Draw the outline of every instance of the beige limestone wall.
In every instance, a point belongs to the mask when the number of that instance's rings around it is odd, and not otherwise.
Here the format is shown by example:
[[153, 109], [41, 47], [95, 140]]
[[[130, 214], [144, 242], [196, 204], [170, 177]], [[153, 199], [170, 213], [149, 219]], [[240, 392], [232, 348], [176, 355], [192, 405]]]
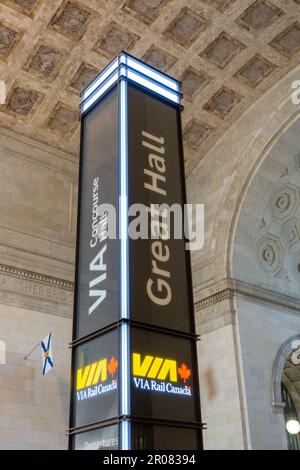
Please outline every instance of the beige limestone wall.
[[236, 356], [235, 333], [232, 325], [228, 325], [203, 335], [198, 345], [198, 353], [201, 399], [204, 405], [202, 408], [202, 419], [207, 425], [207, 429], [203, 431], [204, 445], [205, 450], [243, 450], [247, 445], [242, 422], [243, 418], [241, 409], [242, 405], [241, 400], [238, 379], [238, 365], [236, 361]]
[[275, 359], [278, 352], [283, 343], [289, 338], [299, 334], [300, 328], [300, 318], [297, 313], [293, 313], [277, 308], [237, 298], [236, 300], [238, 331], [243, 372], [244, 395], [247, 408], [251, 448], [255, 450], [272, 450], [287, 449], [284, 420], [282, 411], [275, 409], [272, 405], [272, 377]]
[[[299, 302], [295, 297], [291, 298], [287, 289], [277, 292], [276, 287], [264, 289], [260, 283], [254, 287], [246, 276], [236, 278], [233, 262], [233, 255], [236, 245], [235, 235], [242, 205], [251, 184], [261, 165], [287, 128], [299, 119], [300, 107], [293, 104], [291, 99], [292, 83], [300, 77], [299, 66], [274, 86], [239, 118], [207, 153], [202, 159], [187, 180], [189, 202], [205, 204], [205, 239], [204, 248], [192, 254], [194, 293], [196, 308], [196, 319], [198, 331], [202, 336], [202, 344], [207, 345], [212, 338], [222, 338], [224, 328], [232, 328], [234, 340], [237, 346], [234, 353], [241, 411], [240, 425], [244, 439], [241, 443], [244, 448], [256, 446], [257, 442], [252, 434], [250, 438], [250, 421], [254, 435], [253, 419], [248, 417], [248, 403], [245, 398], [244, 365], [241, 352], [246, 337], [234, 333], [236, 326], [238, 312], [234, 299], [238, 296], [255, 305], [259, 302], [263, 305], [269, 305], [271, 310], [280, 308], [293, 314], [299, 311]], [[220, 441], [220, 434], [215, 424], [209, 424], [209, 418], [214, 411], [213, 402], [209, 401], [205, 390], [201, 399], [203, 417], [208, 423], [205, 440], [206, 448], [217, 448], [217, 442], [224, 448], [229, 448], [229, 443]], [[245, 251], [245, 243], [241, 247], [238, 239], [240, 258], [245, 274], [250, 263], [256, 259], [256, 250]], [[201, 377], [205, 373], [202, 369], [202, 364], [211, 367], [212, 360], [204, 347], [200, 345], [198, 358], [200, 366]], [[262, 184], [252, 202], [258, 208], [265, 185]], [[286, 160], [285, 148], [281, 146], [277, 159]], [[265, 445], [274, 446], [275, 439], [274, 434]], [[268, 169], [270, 180], [275, 174], [271, 164]], [[277, 420], [272, 414], [268, 423], [269, 427]], [[249, 226], [255, 231], [251, 217], [247, 217]], [[225, 409], [220, 415], [220, 422], [225, 421]], [[224, 357], [231, 358], [230, 348], [227, 353], [224, 349]], [[298, 136], [294, 136], [291, 143], [294, 148]], [[274, 319], [274, 328], [281, 327]], [[259, 353], [264, 354], [263, 343]], [[228, 364], [228, 370], [232, 370], [232, 364]], [[286, 150], [288, 154], [291, 148], [286, 146]], [[271, 312], [269, 322], [274, 318]], [[278, 172], [278, 164], [274, 170]], [[258, 228], [262, 220], [258, 220]]]
[[75, 231], [76, 225], [78, 157], [70, 155], [6, 129], [0, 127], [0, 256], [1, 263], [72, 281], [74, 272]]
[[[0, 127], [0, 340], [6, 345], [6, 364], [0, 364], [0, 449], [67, 449], [66, 430], [68, 426], [70, 366], [70, 352], [68, 345], [71, 340], [74, 266], [78, 160], [76, 156], [70, 155]], [[26, 362], [23, 357], [51, 331], [53, 332], [53, 348], [55, 367], [47, 376], [43, 377], [41, 351], [37, 350]]]
[[[0, 449], [67, 449], [67, 440], [65, 432], [68, 427], [70, 363], [70, 352], [68, 345], [71, 339], [71, 319], [12, 306], [0, 305], [0, 338], [6, 342], [6, 365], [0, 365]], [[55, 366], [46, 376], [42, 376], [42, 357], [40, 348], [31, 355], [28, 359], [24, 361], [24, 356], [32, 349], [35, 344], [46, 336], [51, 330], [53, 334], [53, 351]]]
[[236, 292], [234, 308], [236, 312], [236, 319], [241, 361], [244, 400], [247, 411], [250, 440], [251, 449], [286, 449], [287, 446], [282, 408], [272, 408], [272, 391], [273, 387], [272, 376], [276, 356], [283, 343], [300, 332], [300, 322], [299, 307], [300, 303], [299, 282], [300, 242], [299, 237], [300, 211], [299, 135], [300, 119], [283, 126], [281, 134], [270, 148], [258, 170], [252, 177], [238, 214], [233, 246], [232, 273], [236, 285], [248, 285], [248, 298], [240, 292]]

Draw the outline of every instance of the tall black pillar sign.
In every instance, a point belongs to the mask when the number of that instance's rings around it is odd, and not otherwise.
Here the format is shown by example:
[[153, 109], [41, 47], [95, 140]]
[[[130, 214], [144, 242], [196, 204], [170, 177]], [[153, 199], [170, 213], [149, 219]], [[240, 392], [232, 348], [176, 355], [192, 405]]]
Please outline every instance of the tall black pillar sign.
[[[81, 146], [75, 296], [72, 350], [72, 377], [70, 427], [70, 449], [97, 449], [194, 450], [202, 447], [200, 406], [189, 253], [185, 249], [185, 240], [174, 236], [173, 219], [164, 220], [161, 213], [155, 218], [155, 208], [162, 205], [182, 207], [185, 203], [185, 193], [181, 128], [180, 83], [125, 53], [121, 53], [84, 91], [82, 97]], [[143, 208], [148, 223], [146, 235], [133, 236], [130, 227], [137, 223], [137, 212], [132, 210], [137, 203]]]

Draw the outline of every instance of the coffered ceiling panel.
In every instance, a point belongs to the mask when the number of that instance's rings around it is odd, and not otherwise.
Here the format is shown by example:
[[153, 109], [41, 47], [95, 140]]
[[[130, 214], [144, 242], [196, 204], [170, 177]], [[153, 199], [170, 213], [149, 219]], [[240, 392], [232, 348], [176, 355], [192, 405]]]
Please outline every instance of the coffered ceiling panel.
[[0, 79], [5, 81], [7, 89], [6, 103], [0, 106], [0, 125], [77, 155], [79, 151], [79, 116], [80, 92], [120, 50], [124, 49], [154, 66], [182, 80], [184, 97], [183, 123], [186, 165], [186, 174], [190, 172], [213, 144], [239, 116], [267, 90], [300, 62], [300, 0], [81, 0], [0, 0]]

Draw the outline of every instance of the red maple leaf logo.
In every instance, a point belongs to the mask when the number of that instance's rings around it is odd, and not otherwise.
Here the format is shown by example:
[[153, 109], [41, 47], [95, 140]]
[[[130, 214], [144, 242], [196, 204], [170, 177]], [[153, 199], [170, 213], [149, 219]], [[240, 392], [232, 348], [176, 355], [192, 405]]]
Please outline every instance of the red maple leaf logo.
[[108, 364], [108, 370], [112, 377], [114, 377], [115, 374], [118, 366], [118, 362], [114, 356], [113, 355]]
[[178, 372], [180, 376], [184, 383], [186, 383], [189, 378], [191, 374], [191, 370], [189, 369], [185, 363], [182, 363], [180, 367], [178, 368]]

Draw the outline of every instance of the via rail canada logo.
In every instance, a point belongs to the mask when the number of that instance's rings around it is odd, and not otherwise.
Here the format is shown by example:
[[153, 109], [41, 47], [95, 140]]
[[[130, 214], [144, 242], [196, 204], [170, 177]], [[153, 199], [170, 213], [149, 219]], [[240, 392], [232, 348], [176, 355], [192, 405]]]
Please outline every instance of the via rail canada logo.
[[175, 360], [147, 355], [142, 358], [141, 354], [137, 353], [133, 353], [132, 358], [132, 375], [134, 386], [138, 389], [146, 391], [159, 392], [174, 395], [192, 396], [192, 388], [191, 383], [192, 375], [191, 370], [185, 362], [179, 363]]
[[118, 361], [113, 355], [110, 359], [104, 358], [80, 368], [77, 369], [76, 379], [76, 393], [78, 402], [96, 397], [117, 389], [117, 377]]

